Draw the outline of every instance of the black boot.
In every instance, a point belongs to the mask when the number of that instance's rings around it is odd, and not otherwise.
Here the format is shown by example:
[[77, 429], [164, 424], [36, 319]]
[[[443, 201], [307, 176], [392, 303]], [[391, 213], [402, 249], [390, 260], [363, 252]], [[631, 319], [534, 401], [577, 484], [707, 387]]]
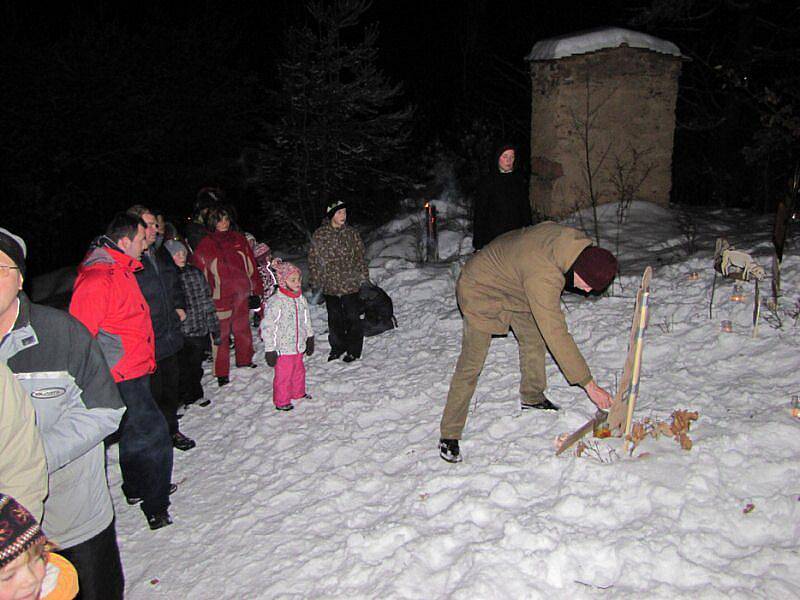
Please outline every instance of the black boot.
[[533, 403], [527, 403], [523, 400], [521, 403], [521, 408], [523, 411], [532, 409], [557, 411], [561, 409], [559, 406], [552, 403], [546, 397], [542, 396], [540, 401]]
[[444, 460], [451, 463], [457, 463], [462, 461], [462, 458], [460, 454], [459, 440], [453, 439], [446, 439], [442, 438], [439, 442], [440, 457]]
[[178, 431], [172, 435], [172, 443], [174, 448], [183, 451], [188, 451], [196, 446], [196, 442], [190, 438]]
[[147, 516], [148, 523], [151, 530], [155, 530], [172, 524], [173, 522], [167, 510], [151, 515]]

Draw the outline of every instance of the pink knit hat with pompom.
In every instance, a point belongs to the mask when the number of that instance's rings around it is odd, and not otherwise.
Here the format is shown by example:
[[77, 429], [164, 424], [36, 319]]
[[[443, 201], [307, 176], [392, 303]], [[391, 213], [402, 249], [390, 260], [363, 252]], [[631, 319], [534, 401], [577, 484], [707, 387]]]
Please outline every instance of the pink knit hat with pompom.
[[279, 287], [286, 289], [286, 281], [294, 272], [302, 276], [302, 272], [297, 266], [290, 262], [286, 261], [280, 261], [279, 263], [274, 265]]

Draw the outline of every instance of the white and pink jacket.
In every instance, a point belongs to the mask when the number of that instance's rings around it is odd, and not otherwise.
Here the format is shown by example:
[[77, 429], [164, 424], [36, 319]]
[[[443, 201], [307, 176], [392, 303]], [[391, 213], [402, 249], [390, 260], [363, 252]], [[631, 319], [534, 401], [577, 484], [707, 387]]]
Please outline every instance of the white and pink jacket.
[[264, 314], [260, 324], [260, 334], [264, 344], [264, 352], [276, 351], [278, 355], [301, 354], [306, 350], [306, 338], [314, 335], [308, 307], [306, 300], [300, 292], [295, 293], [280, 287], [277, 292], [267, 300], [264, 306]]

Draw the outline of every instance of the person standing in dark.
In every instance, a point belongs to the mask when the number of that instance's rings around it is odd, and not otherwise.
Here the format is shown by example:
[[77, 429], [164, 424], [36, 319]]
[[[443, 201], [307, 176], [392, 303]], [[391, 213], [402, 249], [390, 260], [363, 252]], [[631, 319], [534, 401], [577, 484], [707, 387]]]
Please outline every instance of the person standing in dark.
[[136, 272], [135, 276], [150, 310], [155, 340], [156, 369], [150, 380], [152, 395], [167, 421], [173, 445], [178, 450], [187, 451], [195, 447], [196, 442], [179, 431], [177, 411], [181, 403], [179, 384], [180, 363], [178, 355], [184, 344], [181, 322], [186, 318], [186, 304], [179, 272], [168, 252], [161, 246], [156, 245], [158, 229], [156, 218], [147, 207], [135, 205], [128, 209], [128, 214], [142, 219], [146, 224], [146, 247], [141, 257], [142, 269]]
[[328, 206], [323, 224], [314, 232], [308, 255], [311, 287], [323, 290], [328, 316], [330, 351], [328, 361], [336, 360], [344, 355], [343, 362], [351, 362], [361, 357], [363, 346], [363, 333], [360, 315], [363, 310], [358, 291], [370, 279], [363, 241], [356, 230], [347, 224], [347, 205], [341, 201], [337, 201]]
[[69, 312], [85, 326], [98, 343], [126, 409], [120, 428], [119, 461], [123, 482], [122, 489], [130, 505], [140, 503], [151, 529], [158, 529], [173, 523], [168, 511], [169, 495], [178, 488], [170, 483], [173, 465], [173, 450], [166, 421], [151, 395], [150, 376], [156, 368], [153, 327], [149, 308], [135, 277], [135, 273], [142, 268], [141, 257], [145, 244], [147, 226], [140, 218], [119, 212], [108, 226], [105, 234], [95, 239], [78, 269]]
[[185, 238], [191, 252], [196, 251], [201, 241], [209, 232], [207, 225], [207, 218], [209, 211], [216, 207], [223, 201], [224, 197], [223, 191], [217, 188], [209, 187], [204, 187], [198, 192], [190, 221], [185, 225]]
[[210, 211], [207, 218], [209, 233], [200, 243], [191, 256], [191, 263], [201, 271], [209, 284], [220, 324], [220, 346], [213, 346], [214, 362], [214, 373], [221, 388], [230, 382], [230, 357], [229, 346], [232, 334], [235, 341], [236, 367], [253, 369], [256, 365], [253, 361], [254, 350], [249, 318], [250, 302], [259, 303], [258, 298], [251, 298], [263, 294], [263, 284], [257, 269], [256, 260], [251, 247], [244, 235], [232, 229], [233, 220], [227, 208], [219, 207]]
[[197, 403], [201, 406], [208, 406], [210, 400], [204, 398], [204, 391], [202, 385], [203, 368], [202, 363], [210, 347], [210, 340], [216, 346], [220, 346], [220, 324], [207, 281], [199, 269], [187, 263], [188, 251], [184, 243], [177, 240], [166, 240], [165, 245], [180, 273], [180, 278], [186, 300], [186, 318], [180, 326], [184, 335], [184, 345], [179, 353], [180, 369], [180, 386], [181, 402], [186, 405]]
[[[76, 567], [84, 600], [122, 600], [124, 588], [124, 578], [116, 536], [114, 510], [106, 477], [105, 438], [117, 431], [126, 410], [100, 346], [80, 322], [63, 311], [33, 303], [22, 290], [26, 269], [27, 248], [22, 238], [0, 227], [0, 360], [5, 362], [25, 391], [35, 412], [45, 458], [48, 492], [44, 502], [43, 528], [58, 541], [62, 554]], [[4, 429], [0, 435], [20, 443], [15, 431]], [[8, 533], [8, 524], [0, 518], [0, 541]], [[34, 450], [29, 442], [13, 451]], [[17, 466], [31, 465], [27, 456]], [[4, 400], [2, 408], [6, 419], [8, 406]]]
[[500, 146], [495, 154], [491, 173], [480, 184], [474, 202], [473, 233], [473, 248], [478, 251], [498, 236], [512, 230], [533, 225], [528, 193], [528, 184], [520, 171], [515, 169], [516, 149], [514, 145], [506, 144]]

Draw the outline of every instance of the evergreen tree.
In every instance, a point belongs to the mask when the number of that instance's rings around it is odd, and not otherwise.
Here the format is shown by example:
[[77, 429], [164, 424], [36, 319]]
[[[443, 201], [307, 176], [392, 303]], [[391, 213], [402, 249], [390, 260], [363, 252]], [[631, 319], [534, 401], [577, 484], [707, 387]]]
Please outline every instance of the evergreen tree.
[[377, 25], [359, 26], [359, 21], [370, 5], [369, 0], [337, 0], [333, 3], [309, 2], [306, 7], [312, 22], [289, 30], [285, 46], [285, 56], [278, 63], [280, 90], [274, 95], [278, 118], [267, 126], [267, 141], [262, 147], [260, 179], [267, 218], [277, 225], [289, 225], [308, 237], [318, 225], [330, 201], [341, 199], [365, 211], [378, 209], [385, 192], [407, 182], [399, 173], [399, 159], [409, 139], [412, 109], [401, 104], [401, 85], [392, 83], [378, 68]]

